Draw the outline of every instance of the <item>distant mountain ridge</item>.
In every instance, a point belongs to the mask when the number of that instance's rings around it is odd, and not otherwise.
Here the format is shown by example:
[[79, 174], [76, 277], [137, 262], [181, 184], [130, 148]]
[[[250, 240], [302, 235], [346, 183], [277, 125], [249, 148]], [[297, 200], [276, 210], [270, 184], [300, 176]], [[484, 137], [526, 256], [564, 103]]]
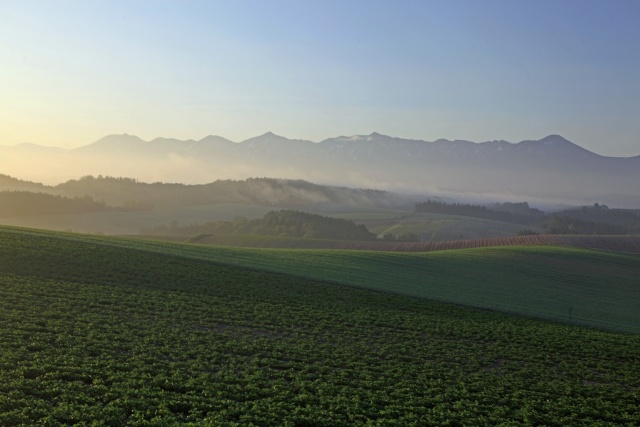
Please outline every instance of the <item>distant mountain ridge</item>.
[[[324, 184], [355, 186], [421, 193], [450, 192], [503, 194], [521, 199], [531, 197], [610, 202], [615, 199], [630, 207], [640, 207], [640, 157], [609, 157], [594, 153], [558, 135], [550, 135], [539, 140], [527, 140], [515, 143], [500, 140], [477, 143], [463, 140], [444, 140], [428, 141], [399, 138], [378, 134], [333, 137], [319, 142], [287, 138], [269, 132], [237, 143], [222, 137], [210, 135], [197, 141], [162, 138], [146, 141], [132, 135], [110, 135], [83, 147], [67, 150], [33, 146], [0, 147], [0, 172], [27, 179], [50, 183], [53, 177], [59, 177], [58, 182], [84, 175], [128, 176], [147, 181], [204, 183], [219, 179], [241, 179], [264, 176], [291, 179], [301, 179]], [[11, 156], [33, 165], [33, 173], [26, 175], [11, 169]]]
[[87, 145], [72, 149], [44, 146], [32, 143], [23, 143], [10, 147], [0, 147], [4, 149], [82, 152], [97, 150], [114, 151], [121, 148], [131, 149], [140, 146], [159, 152], [164, 150], [179, 151], [192, 151], [202, 147], [218, 148], [222, 146], [247, 146], [254, 148], [281, 146], [295, 144], [301, 147], [317, 146], [319, 148], [335, 151], [337, 147], [343, 148], [347, 145], [355, 145], [359, 143], [372, 143], [378, 145], [419, 151], [434, 150], [443, 153], [454, 153], [462, 151], [466, 155], [478, 155], [509, 150], [520, 150], [530, 153], [536, 149], [540, 154], [545, 150], [570, 150], [583, 156], [592, 156], [615, 159], [638, 159], [640, 155], [629, 157], [606, 156], [594, 153], [558, 135], [549, 135], [539, 140], [525, 140], [515, 143], [503, 140], [496, 140], [481, 142], [474, 142], [466, 140], [454, 140], [440, 139], [433, 141], [406, 139], [384, 135], [374, 132], [369, 135], [339, 136], [318, 142], [300, 139], [291, 139], [269, 132], [238, 142], [216, 135], [209, 135], [199, 140], [181, 140], [173, 138], [158, 137], [150, 141], [146, 141], [134, 135], [124, 134], [111, 134]]

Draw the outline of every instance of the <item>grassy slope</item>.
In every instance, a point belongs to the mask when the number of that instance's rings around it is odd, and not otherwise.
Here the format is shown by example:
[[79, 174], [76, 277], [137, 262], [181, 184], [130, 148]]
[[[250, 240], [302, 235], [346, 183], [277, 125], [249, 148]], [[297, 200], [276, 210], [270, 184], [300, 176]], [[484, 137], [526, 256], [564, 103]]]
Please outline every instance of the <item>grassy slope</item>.
[[[242, 264], [253, 258], [263, 261], [287, 260], [295, 254], [275, 251], [239, 251], [19, 230], [0, 230], [0, 425], [171, 425], [193, 421], [197, 425], [358, 425], [374, 419], [380, 425], [636, 425], [640, 420], [637, 404], [640, 382], [639, 337], [555, 324], [404, 297], [381, 294], [214, 263], [210, 260]], [[362, 253], [363, 260], [348, 259], [357, 266], [372, 262], [369, 253]], [[328, 253], [305, 253], [317, 262]], [[390, 257], [402, 266], [404, 257]]]
[[[316, 250], [290, 250], [225, 248], [208, 246], [85, 236], [71, 236], [67, 238], [133, 248], [216, 262], [223, 264], [283, 273], [309, 279], [325, 281], [370, 289], [455, 303], [595, 327], [636, 333], [640, 333], [640, 284], [640, 256], [575, 248], [537, 246], [484, 248], [425, 253], [401, 253], [358, 251]], [[62, 236], [42, 231], [28, 231], [36, 235]]]

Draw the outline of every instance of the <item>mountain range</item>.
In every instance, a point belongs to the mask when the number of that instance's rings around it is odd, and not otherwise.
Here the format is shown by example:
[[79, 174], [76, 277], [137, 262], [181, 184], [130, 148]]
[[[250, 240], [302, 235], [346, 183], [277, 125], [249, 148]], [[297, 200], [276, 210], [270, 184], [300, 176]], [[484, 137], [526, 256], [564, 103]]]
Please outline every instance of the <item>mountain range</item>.
[[477, 143], [463, 140], [443, 140], [429, 141], [405, 139], [378, 134], [334, 137], [320, 142], [286, 138], [269, 132], [241, 142], [234, 142], [219, 136], [208, 136], [198, 141], [162, 138], [146, 141], [132, 135], [109, 135], [91, 144], [71, 150], [27, 144], [0, 148], [0, 173], [46, 183], [56, 183], [86, 175], [124, 176], [150, 182], [204, 183], [219, 179], [243, 179], [251, 177], [270, 177], [305, 180], [325, 184], [382, 189], [424, 194], [481, 194], [520, 200], [535, 198], [580, 202], [608, 202], [623, 207], [640, 207], [640, 157], [605, 157], [587, 150], [558, 135], [551, 135], [539, 140], [529, 140], [513, 143], [501, 140]]

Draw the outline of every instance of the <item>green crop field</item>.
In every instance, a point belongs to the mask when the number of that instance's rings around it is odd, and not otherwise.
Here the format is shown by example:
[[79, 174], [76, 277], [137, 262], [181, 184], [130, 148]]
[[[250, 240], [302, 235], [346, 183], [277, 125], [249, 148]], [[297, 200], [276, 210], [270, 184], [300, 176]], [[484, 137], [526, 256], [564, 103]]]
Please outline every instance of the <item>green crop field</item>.
[[[558, 301], [557, 313], [567, 311], [566, 303], [573, 303], [568, 321], [637, 333], [638, 322], [629, 306], [638, 307], [639, 256], [589, 250], [547, 247], [478, 249], [415, 254], [345, 251], [250, 250], [79, 235], [0, 227], [0, 426], [93, 424], [97, 426], [234, 425], [344, 426], [351, 425], [558, 425], [640, 425], [640, 336], [556, 323], [427, 300], [448, 291], [453, 299], [490, 292], [485, 301], [501, 300], [500, 291], [511, 295], [514, 305], [502, 309], [538, 316], [544, 315], [520, 310], [516, 289], [530, 300], [533, 308]], [[605, 311], [615, 306], [625, 316], [610, 312], [610, 322], [599, 320], [597, 307]]]

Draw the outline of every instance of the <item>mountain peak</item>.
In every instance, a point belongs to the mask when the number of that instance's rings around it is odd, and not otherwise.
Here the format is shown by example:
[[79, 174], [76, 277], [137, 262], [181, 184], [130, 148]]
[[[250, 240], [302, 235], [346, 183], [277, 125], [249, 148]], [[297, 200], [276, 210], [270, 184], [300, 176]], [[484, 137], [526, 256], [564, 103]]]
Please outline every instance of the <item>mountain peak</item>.
[[576, 144], [557, 134], [551, 134], [539, 140], [532, 140], [522, 141], [514, 145], [528, 152], [535, 152], [547, 155], [558, 155], [561, 153], [565, 156], [579, 156], [583, 158], [594, 157], [592, 156], [603, 157]]
[[114, 134], [108, 135], [100, 139], [93, 144], [98, 143], [112, 141], [121, 141], [138, 142], [142, 142], [143, 140], [137, 136], [133, 135], [130, 135], [126, 133], [122, 133], [124, 134]]
[[274, 133], [270, 131], [261, 135], [244, 140], [242, 143], [248, 143], [249, 145], [258, 144], [270, 144], [283, 142], [290, 141], [288, 138], [274, 134]]
[[555, 134], [551, 134], [539, 140], [539, 142], [545, 145], [575, 145], [565, 138], [559, 135]]
[[289, 138], [282, 136], [276, 134], [270, 131], [267, 132], [261, 135], [248, 139], [249, 140], [288, 140]]
[[131, 135], [124, 133], [126, 134], [116, 134], [108, 135], [90, 144], [74, 149], [73, 151], [85, 152], [90, 151], [99, 150], [97, 151], [116, 149], [124, 149], [131, 146], [142, 146], [145, 141], [135, 135]]
[[377, 132], [374, 132], [368, 135], [361, 135], [343, 136], [336, 138], [331, 138], [334, 139], [338, 139], [348, 141], [371, 141], [375, 139], [390, 138], [390, 137], [381, 134]]
[[233, 143], [233, 141], [217, 135], [207, 135], [207, 136], [199, 140], [198, 142], [203, 143]]

